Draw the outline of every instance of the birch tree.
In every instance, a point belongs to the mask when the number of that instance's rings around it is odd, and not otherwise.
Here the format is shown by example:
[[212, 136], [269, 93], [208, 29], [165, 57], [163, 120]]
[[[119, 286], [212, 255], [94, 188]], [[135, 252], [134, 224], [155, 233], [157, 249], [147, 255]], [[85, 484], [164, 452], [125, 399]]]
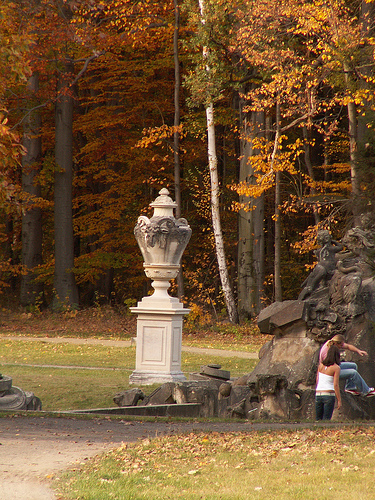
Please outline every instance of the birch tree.
[[[238, 323], [238, 314], [233, 294], [230, 283], [226, 261], [224, 245], [220, 216], [220, 191], [217, 164], [215, 129], [214, 105], [212, 100], [206, 104], [207, 138], [208, 159], [211, 187], [211, 203], [212, 223], [215, 240], [216, 254], [222, 288], [229, 318], [231, 322]], [[205, 16], [205, 4], [204, 0], [199, 0], [201, 23], [204, 25], [206, 21]], [[209, 50], [206, 45], [203, 49], [203, 59], [207, 60]], [[209, 76], [211, 70], [210, 66], [206, 63], [206, 71]]]

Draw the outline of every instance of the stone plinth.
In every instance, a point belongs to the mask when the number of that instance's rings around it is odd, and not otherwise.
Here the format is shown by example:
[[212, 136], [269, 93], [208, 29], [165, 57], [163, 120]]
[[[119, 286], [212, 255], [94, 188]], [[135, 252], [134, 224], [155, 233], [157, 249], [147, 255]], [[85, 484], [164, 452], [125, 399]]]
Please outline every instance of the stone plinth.
[[137, 314], [137, 332], [136, 367], [129, 379], [130, 384], [149, 385], [157, 383], [175, 382], [187, 380], [181, 370], [181, 357], [183, 316], [189, 313], [189, 309], [185, 309], [179, 301], [170, 297], [172, 307], [166, 308], [153, 307], [153, 301], [148, 297], [138, 303], [138, 307], [132, 308], [132, 312]]

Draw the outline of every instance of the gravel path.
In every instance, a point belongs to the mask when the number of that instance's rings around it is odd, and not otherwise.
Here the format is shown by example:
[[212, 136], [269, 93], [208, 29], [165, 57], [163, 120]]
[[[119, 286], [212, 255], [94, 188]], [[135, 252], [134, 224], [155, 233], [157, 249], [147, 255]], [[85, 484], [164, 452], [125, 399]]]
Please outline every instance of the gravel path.
[[[251, 432], [256, 430], [289, 428], [293, 429], [311, 427], [317, 424], [276, 423], [226, 422], [144, 422], [140, 421], [112, 420], [104, 418], [64, 417], [43, 416], [43, 411], [39, 416], [19, 416], [11, 415], [0, 418], [0, 500], [59, 500], [49, 486], [50, 480], [61, 471], [82, 464], [91, 457], [117, 447], [124, 442], [134, 442], [140, 439], [151, 438], [167, 434], [187, 433], [192, 431], [221, 432]], [[326, 426], [337, 425], [329, 421]]]
[[[49, 486], [50, 480], [60, 471], [84, 462], [89, 458], [110, 449], [115, 448], [123, 442], [133, 442], [139, 439], [172, 433], [189, 432], [193, 430], [216, 430], [220, 432], [252, 428], [251, 424], [179, 423], [154, 422], [150, 423], [100, 418], [66, 417], [68, 418], [45, 416], [42, 411], [38, 417], [10, 415], [0, 419], [0, 500], [58, 500]], [[101, 339], [90, 339], [11, 336], [1, 336], [2, 340], [34, 341], [53, 343], [63, 343], [128, 347], [133, 342]], [[229, 357], [238, 357], [256, 360], [258, 354], [245, 352], [183, 346], [182, 351]]]

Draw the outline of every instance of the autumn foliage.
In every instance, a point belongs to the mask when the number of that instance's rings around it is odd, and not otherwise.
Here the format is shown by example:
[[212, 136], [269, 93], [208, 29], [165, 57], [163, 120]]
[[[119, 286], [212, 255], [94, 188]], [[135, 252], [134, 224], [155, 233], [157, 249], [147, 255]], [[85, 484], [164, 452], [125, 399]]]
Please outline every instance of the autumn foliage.
[[[222, 223], [229, 274], [234, 292], [237, 286], [238, 209], [249, 210], [249, 203], [241, 204], [239, 196], [264, 199], [265, 261], [265, 301], [274, 299], [274, 224], [279, 220], [282, 234], [281, 270], [284, 298], [295, 298], [306, 271], [318, 226], [329, 228], [338, 239], [354, 215], [371, 208], [374, 190], [373, 175], [374, 156], [373, 119], [374, 78], [373, 73], [373, 2], [305, 2], [265, 0], [253, 2], [206, 1], [206, 24], [200, 22], [198, 1], [186, 0], [181, 3], [179, 42], [182, 89], [180, 97], [181, 122], [177, 129], [174, 122], [174, 74], [173, 43], [175, 3], [170, 0], [110, 0], [15, 0], [0, 6], [0, 148], [2, 164], [0, 195], [1, 288], [16, 302], [22, 277], [26, 272], [22, 259], [22, 213], [34, 206], [42, 211], [43, 246], [41, 263], [31, 269], [35, 280], [44, 285], [40, 305], [52, 302], [55, 263], [53, 221], [55, 157], [55, 106], [64, 95], [73, 98], [73, 186], [74, 274], [83, 306], [99, 300], [121, 303], [140, 298], [148, 292], [140, 253], [132, 232], [139, 214], [150, 214], [149, 204], [162, 186], [174, 193], [173, 134], [179, 132], [182, 191], [181, 212], [194, 231], [183, 259], [185, 299], [220, 316], [224, 306], [215, 256], [215, 244], [211, 221], [204, 107], [211, 99], [215, 104], [216, 133]], [[42, 123], [37, 135], [41, 142], [41, 156], [27, 168], [35, 170], [35, 182], [40, 188], [40, 196], [31, 196], [22, 189], [22, 140], [27, 116], [38, 111]], [[259, 111], [265, 114], [263, 137], [254, 138], [244, 133], [244, 119]], [[238, 174], [242, 148], [247, 140], [253, 152], [248, 159], [254, 175], [240, 182]], [[37, 74], [40, 88], [31, 95], [27, 88], [27, 79]], [[279, 216], [274, 204], [276, 184], [280, 189]], [[209, 60], [202, 60], [202, 47], [209, 47]], [[57, 82], [65, 71], [66, 85], [60, 89]]]

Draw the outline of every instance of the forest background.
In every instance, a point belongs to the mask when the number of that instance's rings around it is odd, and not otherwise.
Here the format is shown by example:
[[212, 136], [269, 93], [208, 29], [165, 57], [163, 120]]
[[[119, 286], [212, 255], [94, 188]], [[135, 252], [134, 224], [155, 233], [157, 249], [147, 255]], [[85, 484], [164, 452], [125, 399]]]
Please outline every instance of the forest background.
[[313, 262], [311, 256], [318, 228], [329, 229], [337, 240], [349, 226], [360, 223], [361, 214], [371, 212], [374, 195], [374, 5], [373, 1], [185, 0], [16, 0], [0, 4], [0, 284], [2, 305], [37, 310], [48, 306], [57, 311], [103, 303], [130, 306], [150, 291], [133, 231], [138, 215], [152, 215], [149, 205], [166, 186], [177, 203], [176, 216], [187, 218], [193, 234], [183, 257], [181, 277], [171, 286], [198, 318], [208, 313], [216, 319], [228, 314], [233, 323], [254, 318], [264, 306], [275, 300], [295, 299]]

